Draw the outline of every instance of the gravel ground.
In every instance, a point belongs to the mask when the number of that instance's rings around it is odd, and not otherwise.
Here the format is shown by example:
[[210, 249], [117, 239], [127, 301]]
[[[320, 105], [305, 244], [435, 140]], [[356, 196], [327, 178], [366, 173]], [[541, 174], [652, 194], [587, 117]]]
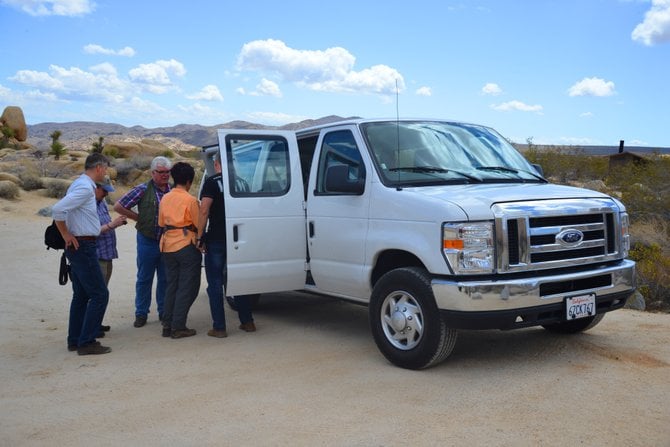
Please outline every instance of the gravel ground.
[[399, 446], [403, 445], [508, 446], [670, 446], [670, 328], [668, 316], [621, 309], [610, 314], [594, 330], [575, 336], [556, 336], [538, 328], [509, 331], [462, 332], [452, 357], [436, 367], [419, 372], [400, 369], [389, 364], [377, 350], [368, 329], [366, 307], [298, 293], [264, 295], [256, 315], [257, 333], [239, 332], [235, 312], [227, 311], [229, 338], [215, 339], [205, 335], [211, 324], [204, 283], [189, 316], [189, 326], [199, 331], [195, 337], [177, 340], [162, 338], [155, 312], [144, 328], [133, 328], [134, 232], [130, 225], [119, 230], [121, 258], [114, 263], [110, 303], [105, 322], [113, 327], [103, 342], [113, 348], [112, 354], [84, 357], [67, 351], [65, 341], [71, 288], [57, 285], [58, 253], [43, 250], [42, 233], [49, 219], [34, 215], [40, 207], [54, 202], [35, 193], [24, 193], [20, 202], [0, 201], [0, 237], [3, 250], [0, 310], [0, 445], [157, 445], [250, 445]]

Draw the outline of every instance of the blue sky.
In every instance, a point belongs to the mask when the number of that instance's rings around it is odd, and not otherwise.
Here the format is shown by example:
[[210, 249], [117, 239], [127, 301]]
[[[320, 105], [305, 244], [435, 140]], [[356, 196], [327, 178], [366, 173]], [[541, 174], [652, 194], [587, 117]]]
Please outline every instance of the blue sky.
[[184, 124], [216, 125], [239, 119], [274, 126], [329, 115], [395, 118], [397, 106], [401, 117], [447, 118], [489, 125], [514, 142], [565, 145], [617, 145], [621, 138], [629, 145], [670, 147], [670, 0], [522, 0], [351, 1], [323, 2], [285, 1], [253, 1], [0, 0], [0, 28], [4, 37], [0, 49], [0, 110], [9, 105], [20, 105], [29, 124], [45, 122], [94, 121], [154, 127]]

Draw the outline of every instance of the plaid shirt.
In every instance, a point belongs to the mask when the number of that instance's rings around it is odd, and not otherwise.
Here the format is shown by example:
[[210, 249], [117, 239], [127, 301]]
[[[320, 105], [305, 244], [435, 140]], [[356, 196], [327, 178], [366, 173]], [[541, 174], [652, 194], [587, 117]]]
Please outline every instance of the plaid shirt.
[[[110, 228], [107, 232], [101, 232], [97, 240], [97, 251], [98, 259], [109, 261], [118, 258], [118, 252], [116, 246], [116, 239], [115, 230]], [[108, 210], [108, 207], [104, 199], [97, 203], [97, 212], [101, 227], [111, 222], [111, 217]]]
[[[121, 206], [127, 209], [131, 209], [136, 206], [144, 195], [147, 189], [147, 183], [141, 183], [133, 188], [118, 200]], [[158, 212], [159, 206], [157, 206], [154, 218], [154, 223], [156, 240], [159, 241], [163, 230], [158, 226]], [[167, 184], [165, 192], [159, 189], [154, 182], [154, 188], [156, 195], [157, 205], [159, 205], [162, 198], [171, 188]]]

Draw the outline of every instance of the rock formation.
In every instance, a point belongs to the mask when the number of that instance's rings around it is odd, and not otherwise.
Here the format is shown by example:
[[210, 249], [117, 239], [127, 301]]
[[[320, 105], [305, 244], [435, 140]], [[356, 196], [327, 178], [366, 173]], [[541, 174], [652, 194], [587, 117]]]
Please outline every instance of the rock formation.
[[20, 142], [26, 142], [28, 135], [27, 127], [22, 109], [17, 106], [7, 106], [0, 117], [0, 124], [8, 127], [14, 130], [14, 138]]

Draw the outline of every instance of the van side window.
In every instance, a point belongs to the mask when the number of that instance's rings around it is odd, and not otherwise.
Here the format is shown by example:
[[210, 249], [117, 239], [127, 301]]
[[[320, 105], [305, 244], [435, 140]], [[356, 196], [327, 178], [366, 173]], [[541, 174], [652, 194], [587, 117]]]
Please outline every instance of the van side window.
[[326, 175], [330, 168], [338, 166], [347, 166], [347, 181], [354, 183], [364, 183], [366, 174], [364, 164], [361, 155], [351, 131], [345, 130], [331, 132], [325, 135], [322, 144], [318, 166], [317, 179], [315, 194], [327, 195], [340, 194], [345, 194], [347, 193], [329, 191], [327, 186]]
[[278, 137], [263, 138], [254, 136], [234, 135], [227, 135], [226, 140], [226, 154], [230, 193], [234, 197], [282, 196], [288, 192], [290, 185], [290, 177], [288, 144], [285, 139]]

